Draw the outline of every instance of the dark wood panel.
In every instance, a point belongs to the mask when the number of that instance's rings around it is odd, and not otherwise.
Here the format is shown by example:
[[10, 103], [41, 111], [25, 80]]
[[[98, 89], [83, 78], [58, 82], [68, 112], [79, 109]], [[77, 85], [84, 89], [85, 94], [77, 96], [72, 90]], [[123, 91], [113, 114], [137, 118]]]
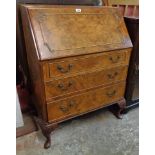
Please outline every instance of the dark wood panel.
[[62, 4], [62, 0], [16, 0], [16, 3], [20, 3], [29, 4], [27, 3], [32, 4], [53, 4], [51, 5], [58, 4]]
[[[125, 97], [127, 101], [127, 105], [129, 106], [135, 103], [134, 102], [133, 100], [132, 102], [132, 97], [135, 85], [137, 81], [136, 79], [139, 71], [139, 66], [138, 68], [139, 64], [139, 19], [133, 18], [129, 18], [125, 17], [125, 22], [130, 36], [133, 44], [133, 49], [131, 53], [130, 64], [129, 63], [129, 68], [127, 80], [127, 85], [126, 90]], [[138, 101], [137, 99], [136, 102]]]
[[102, 4], [101, 0], [62, 0], [62, 4], [65, 5], [72, 5], [70, 4], [75, 5], [95, 5], [93, 6], [98, 5], [102, 5]]
[[16, 0], [16, 3], [25, 3], [29, 4], [27, 3], [32, 4], [45, 4], [60, 5], [97, 5], [101, 4], [101, 1], [99, 0]]

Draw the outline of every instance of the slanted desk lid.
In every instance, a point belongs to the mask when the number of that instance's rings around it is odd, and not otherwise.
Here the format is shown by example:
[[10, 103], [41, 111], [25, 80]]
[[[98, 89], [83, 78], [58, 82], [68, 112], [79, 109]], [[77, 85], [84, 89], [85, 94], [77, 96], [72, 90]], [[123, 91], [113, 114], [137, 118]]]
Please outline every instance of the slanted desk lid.
[[35, 41], [37, 46], [37, 51], [39, 54], [39, 60], [53, 59], [63, 57], [79, 55], [105, 51], [113, 50], [132, 47], [132, 44], [128, 35], [123, 19], [117, 9], [118, 8], [106, 7], [90, 7], [72, 6], [68, 7], [64, 6], [58, 7], [60, 6], [46, 6], [48, 5], [39, 6], [35, 6], [27, 7], [29, 15], [33, 33], [35, 37]]

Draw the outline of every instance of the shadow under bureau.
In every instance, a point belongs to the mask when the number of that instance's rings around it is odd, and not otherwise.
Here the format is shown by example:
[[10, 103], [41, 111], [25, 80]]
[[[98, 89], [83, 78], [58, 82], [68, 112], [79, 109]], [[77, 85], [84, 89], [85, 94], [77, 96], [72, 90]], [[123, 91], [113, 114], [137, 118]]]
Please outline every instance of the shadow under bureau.
[[57, 124], [61, 122], [110, 105], [117, 105], [118, 108], [112, 110], [119, 119], [121, 112], [125, 106], [124, 92], [125, 92], [127, 74], [132, 45], [122, 17], [117, 9], [112, 7], [99, 7], [65, 6], [35, 5], [21, 5], [21, 10], [22, 20], [27, 56], [29, 71], [31, 79], [31, 90], [34, 104], [35, 104], [38, 114], [35, 118], [42, 130], [42, 132], [47, 139], [44, 146], [46, 148], [50, 147], [51, 140], [50, 137], [50, 133], [56, 128]]

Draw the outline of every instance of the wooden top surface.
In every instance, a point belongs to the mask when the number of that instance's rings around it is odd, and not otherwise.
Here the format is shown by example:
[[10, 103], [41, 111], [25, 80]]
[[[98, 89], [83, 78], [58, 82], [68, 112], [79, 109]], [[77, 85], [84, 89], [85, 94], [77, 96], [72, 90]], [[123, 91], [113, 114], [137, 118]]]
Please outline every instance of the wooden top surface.
[[39, 5], [24, 5], [27, 9], [28, 17], [29, 15], [29, 20], [34, 38], [36, 46], [37, 55], [39, 60], [44, 60], [79, 55], [93, 53], [106, 51], [120, 49], [132, 47], [132, 43], [131, 42], [122, 17], [117, 9], [118, 8], [107, 7], [103, 7], [69, 6], [61, 6]]

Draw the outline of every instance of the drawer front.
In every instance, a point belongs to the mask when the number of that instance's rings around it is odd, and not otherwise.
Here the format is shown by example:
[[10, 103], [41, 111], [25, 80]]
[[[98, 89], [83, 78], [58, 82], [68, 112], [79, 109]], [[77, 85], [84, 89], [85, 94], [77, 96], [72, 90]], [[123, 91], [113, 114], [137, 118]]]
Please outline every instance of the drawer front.
[[106, 87], [101, 87], [75, 96], [70, 97], [60, 100], [52, 102], [47, 104], [48, 120], [50, 122], [60, 121], [62, 119], [66, 119], [70, 117], [91, 111], [91, 110], [99, 108], [107, 105], [120, 99], [124, 96], [125, 84], [125, 82], [122, 82], [120, 83]]
[[57, 77], [61, 76], [65, 76], [74, 74], [88, 71], [89, 72], [91, 70], [95, 70], [101, 68], [108, 68], [121, 65], [128, 65], [131, 49], [127, 49], [123, 50], [115, 51], [90, 55], [88, 56], [81, 56], [74, 58], [67, 58], [60, 60], [55, 60], [47, 65], [47, 73], [43, 73], [46, 75], [44, 75], [46, 80]]
[[45, 84], [45, 88], [46, 96], [47, 101], [50, 101], [50, 99], [55, 97], [64, 95], [68, 93], [71, 93], [99, 86], [101, 85], [113, 83], [117, 81], [121, 81], [126, 80], [127, 70], [128, 69], [127, 66], [120, 66], [122, 67], [117, 67], [110, 69], [100, 70], [93, 72], [89, 72], [91, 73], [76, 75], [78, 76], [69, 77], [57, 80], [53, 80], [52, 82], [48, 82]]

